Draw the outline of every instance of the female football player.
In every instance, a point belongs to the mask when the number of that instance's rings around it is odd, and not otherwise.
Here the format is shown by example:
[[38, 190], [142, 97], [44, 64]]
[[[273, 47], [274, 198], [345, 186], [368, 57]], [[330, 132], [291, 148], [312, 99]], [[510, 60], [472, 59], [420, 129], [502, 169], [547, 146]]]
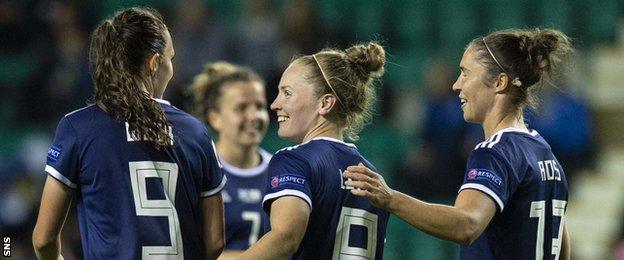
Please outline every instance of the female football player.
[[220, 258], [225, 259], [235, 257], [254, 243], [265, 231], [264, 225], [268, 226], [268, 216], [262, 211], [262, 200], [266, 185], [267, 169], [271, 155], [259, 146], [266, 133], [268, 124], [268, 115], [264, 81], [252, 70], [234, 65], [226, 62], [214, 62], [206, 65], [203, 72], [196, 76], [191, 87], [195, 97], [195, 106], [201, 118], [218, 133], [218, 140], [216, 144], [216, 149], [223, 167], [223, 173], [228, 178], [228, 183], [222, 192], [224, 202], [226, 243], [224, 251]]
[[278, 135], [282, 138], [294, 141], [301, 144], [282, 149], [274, 155], [269, 164], [269, 181], [263, 205], [270, 216], [271, 230], [242, 255], [240, 259], [284, 259], [288, 257], [295, 259], [338, 259], [344, 257], [358, 257], [364, 259], [382, 258], [388, 212], [374, 206], [365, 199], [350, 194], [343, 182], [341, 173], [350, 165], [362, 162], [369, 167], [374, 168], [359, 152], [355, 145], [343, 141], [344, 136], [354, 141], [365, 123], [370, 119], [371, 107], [374, 101], [374, 79], [382, 75], [385, 61], [385, 49], [374, 43], [352, 46], [345, 51], [327, 50], [295, 59], [281, 76], [278, 95], [271, 105], [271, 109], [277, 112], [279, 126]]
[[426, 203], [389, 188], [381, 176], [363, 165], [349, 167], [343, 177], [352, 179], [345, 184], [354, 188], [351, 192], [356, 195], [368, 198], [373, 204], [388, 210], [415, 227], [432, 235], [462, 244], [460, 254], [462, 259], [570, 259], [569, 239], [564, 219], [568, 196], [568, 187], [564, 171], [545, 140], [535, 131], [528, 128], [523, 119], [524, 107], [535, 105], [535, 88], [544, 83], [550, 83], [558, 66], [573, 51], [568, 37], [558, 30], [509, 30], [499, 31], [475, 39], [468, 44], [460, 64], [461, 73], [452, 88], [458, 93], [465, 121], [480, 124], [487, 139], [476, 146], [469, 157], [465, 176], [454, 206], [449, 206]]
[[48, 175], [43, 191], [37, 223], [33, 233], [33, 242], [38, 259], [61, 259], [60, 235], [72, 198], [76, 200], [84, 259], [190, 259], [217, 258], [224, 244], [223, 225], [223, 206], [220, 192], [226, 181], [221, 172], [211, 140], [204, 125], [190, 115], [170, 105], [167, 101], [160, 99], [173, 73], [172, 61], [174, 50], [170, 34], [160, 14], [154, 10], [143, 8], [129, 8], [116, 13], [111, 19], [104, 20], [92, 33], [90, 49], [90, 58], [95, 89], [91, 105], [67, 114], [60, 120], [52, 146], [49, 148], [45, 170]]

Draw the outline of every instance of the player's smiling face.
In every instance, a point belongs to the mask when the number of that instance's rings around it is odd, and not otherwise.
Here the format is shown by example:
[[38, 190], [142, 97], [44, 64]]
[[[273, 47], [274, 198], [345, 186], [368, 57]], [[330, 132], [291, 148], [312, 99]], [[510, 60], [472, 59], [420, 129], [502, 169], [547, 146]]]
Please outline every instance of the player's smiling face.
[[463, 112], [464, 120], [468, 122], [479, 123], [483, 123], [487, 114], [490, 112], [494, 104], [495, 88], [485, 85], [489, 77], [485, 67], [477, 60], [476, 52], [473, 47], [469, 47], [464, 53], [460, 65], [461, 72], [458, 78], [452, 87], [454, 91], [458, 93]]
[[296, 62], [290, 65], [283, 74], [278, 87], [279, 91], [278, 95], [271, 105], [271, 109], [277, 113], [279, 127], [278, 132], [278, 136], [282, 138], [297, 142], [302, 142], [306, 134], [313, 129], [320, 117], [318, 112], [320, 105], [315, 94], [315, 87], [305, 78], [308, 72], [306, 67], [300, 63]]
[[220, 141], [224, 141], [230, 144], [243, 147], [258, 146], [266, 133], [268, 124], [268, 117], [267, 104], [265, 96], [264, 86], [259, 82], [253, 81], [251, 82], [239, 81], [225, 83], [221, 88], [222, 93], [219, 102], [219, 111], [211, 110], [208, 118], [215, 130], [219, 132]]

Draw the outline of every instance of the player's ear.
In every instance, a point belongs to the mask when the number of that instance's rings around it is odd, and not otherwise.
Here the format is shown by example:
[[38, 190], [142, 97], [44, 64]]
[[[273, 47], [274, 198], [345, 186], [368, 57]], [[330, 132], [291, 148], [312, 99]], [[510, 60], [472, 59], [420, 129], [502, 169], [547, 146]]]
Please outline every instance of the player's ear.
[[325, 115], [329, 114], [336, 104], [337, 100], [337, 99], [334, 95], [328, 94], [324, 94], [326, 95], [322, 95], [319, 101], [320, 101], [319, 108], [319, 114], [324, 115]]
[[222, 128], [222, 123], [221, 114], [217, 111], [214, 109], [209, 109], [207, 115], [206, 113], [206, 118], [210, 125], [215, 131], [220, 132]]
[[160, 54], [156, 53], [154, 54], [148, 58], [147, 65], [148, 72], [150, 76], [154, 76], [157, 70], [158, 70], [159, 64]]
[[494, 80], [493, 84], [496, 93], [500, 93], [506, 90], [507, 89], [510, 82], [510, 79], [508, 74], [504, 73], [500, 73], [492, 80]]

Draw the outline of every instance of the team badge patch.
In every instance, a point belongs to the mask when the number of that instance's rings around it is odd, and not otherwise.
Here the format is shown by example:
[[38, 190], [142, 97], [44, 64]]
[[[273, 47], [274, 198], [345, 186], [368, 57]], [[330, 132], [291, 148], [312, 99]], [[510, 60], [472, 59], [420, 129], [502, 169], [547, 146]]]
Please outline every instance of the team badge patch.
[[51, 146], [48, 150], [47, 155], [47, 159], [48, 159], [53, 162], [56, 162], [60, 156], [61, 150], [61, 148], [56, 146]]
[[484, 169], [472, 169], [467, 172], [467, 174], [466, 178], [469, 180], [486, 180], [500, 186], [502, 183], [502, 179], [491, 171]]

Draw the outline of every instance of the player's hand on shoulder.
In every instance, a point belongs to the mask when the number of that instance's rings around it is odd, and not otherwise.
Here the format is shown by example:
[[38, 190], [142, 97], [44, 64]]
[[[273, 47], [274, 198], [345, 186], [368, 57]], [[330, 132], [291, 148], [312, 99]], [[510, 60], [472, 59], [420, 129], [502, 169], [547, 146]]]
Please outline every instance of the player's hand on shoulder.
[[377, 207], [387, 209], [395, 192], [386, 183], [383, 177], [365, 166], [361, 162], [356, 166], [349, 166], [346, 171], [343, 172], [343, 177], [346, 178], [345, 185], [352, 188], [351, 193], [357, 196], [367, 197], [371, 203]]

